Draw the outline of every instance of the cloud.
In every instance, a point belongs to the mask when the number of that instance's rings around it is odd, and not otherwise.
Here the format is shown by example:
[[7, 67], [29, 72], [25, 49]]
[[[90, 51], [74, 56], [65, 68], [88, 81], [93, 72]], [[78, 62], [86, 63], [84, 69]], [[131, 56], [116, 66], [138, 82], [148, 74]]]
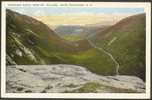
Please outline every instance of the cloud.
[[34, 12], [33, 15], [34, 16], [46, 16], [47, 14], [42, 10], [38, 10]]

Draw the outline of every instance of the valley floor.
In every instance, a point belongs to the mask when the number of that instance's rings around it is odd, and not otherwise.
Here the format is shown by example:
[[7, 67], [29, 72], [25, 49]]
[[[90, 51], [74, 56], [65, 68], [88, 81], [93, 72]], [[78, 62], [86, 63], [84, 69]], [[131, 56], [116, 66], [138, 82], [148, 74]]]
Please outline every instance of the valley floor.
[[58, 65], [21, 65], [7, 66], [6, 71], [7, 69], [6, 80], [6, 92], [9, 93], [91, 93], [140, 93], [144, 93], [145, 91], [145, 83], [139, 78], [135, 76], [120, 75], [112, 76], [104, 76], [98, 75], [89, 71], [85, 68], [80, 66], [72, 65], [60, 64], [56, 64]]

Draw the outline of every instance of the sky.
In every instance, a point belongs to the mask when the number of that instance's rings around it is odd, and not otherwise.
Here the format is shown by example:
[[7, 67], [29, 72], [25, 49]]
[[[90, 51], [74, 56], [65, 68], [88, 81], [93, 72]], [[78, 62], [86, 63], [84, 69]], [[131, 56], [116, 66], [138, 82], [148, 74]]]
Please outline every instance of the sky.
[[130, 13], [128, 14], [132, 13], [130, 14], [144, 13], [144, 9], [142, 8], [100, 8], [102, 7], [98, 8], [92, 7], [93, 8], [89, 7], [75, 7], [77, 8], [71, 7], [10, 7], [7, 9], [10, 9], [17, 12], [28, 15], [33, 16], [44, 16], [53, 15], [68, 14], [126, 14]]

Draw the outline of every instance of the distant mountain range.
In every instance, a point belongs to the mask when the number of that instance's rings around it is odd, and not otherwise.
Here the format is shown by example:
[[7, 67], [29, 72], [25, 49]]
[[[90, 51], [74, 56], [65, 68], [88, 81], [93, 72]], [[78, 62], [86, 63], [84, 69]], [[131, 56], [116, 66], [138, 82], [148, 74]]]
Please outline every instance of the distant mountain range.
[[60, 25], [62, 26], [58, 26], [54, 31], [59, 34], [63, 35], [68, 34], [66, 35], [73, 34], [77, 34], [86, 33], [84, 32], [90, 33], [94, 31], [100, 27], [90, 27], [84, 26], [74, 25], [76, 26], [72, 25], [73, 26], [69, 25]]
[[[58, 35], [57, 30], [55, 32], [52, 30], [45, 24], [31, 17], [17, 13], [13, 11], [7, 9], [6, 14], [6, 27], [7, 31], [6, 36], [7, 43], [6, 47], [7, 57], [6, 55], [7, 65], [27, 65], [58, 64], [70, 64], [83, 66], [87, 68], [91, 71], [97, 74], [106, 75], [117, 75], [117, 63], [119, 63], [119, 74], [134, 75], [141, 77], [143, 79], [145, 79], [145, 16], [144, 14], [132, 16], [124, 19], [114, 25], [102, 30], [102, 27], [97, 29], [100, 31], [95, 31], [89, 30], [89, 27], [87, 30], [92, 33], [96, 34], [89, 36], [82, 40], [74, 42], [68, 41], [64, 39]], [[77, 26], [67, 26], [72, 27], [78, 31], [85, 30], [81, 27]], [[68, 28], [60, 29], [64, 32], [69, 32], [64, 34], [72, 34]]]
[[83, 26], [77, 25], [62, 25], [57, 27], [53, 30], [57, 33], [57, 34], [63, 38], [68, 40], [72, 40], [72, 38], [77, 38], [76, 41], [79, 40], [83, 39], [89, 36], [90, 35], [91, 35], [99, 31], [101, 31], [110, 26], [95, 25], [87, 25]]

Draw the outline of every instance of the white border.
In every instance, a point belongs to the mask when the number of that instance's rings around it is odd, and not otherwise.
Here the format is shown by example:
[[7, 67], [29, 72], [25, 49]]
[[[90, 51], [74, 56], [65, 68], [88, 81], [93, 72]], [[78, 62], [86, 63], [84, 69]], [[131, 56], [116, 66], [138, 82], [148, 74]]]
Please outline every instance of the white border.
[[[1, 39], [1, 78], [1, 94], [2, 98], [93, 98], [104, 98], [109, 99], [113, 98], [122, 99], [120, 98], [133, 99], [138, 98], [142, 99], [146, 99], [150, 98], [150, 93], [151, 83], [150, 85], [151, 77], [150, 75], [151, 71], [151, 64], [150, 66], [151, 58], [151, 4], [147, 2], [125, 2], [126, 3], [121, 2], [36, 2], [30, 1], [26, 2], [20, 1], [19, 2], [15, 1], [4, 1], [2, 2], [1, 17]], [[5, 81], [6, 83], [6, 59], [6, 20], [6, 10], [7, 4], [12, 4], [15, 3], [25, 3], [23, 4], [32, 3], [38, 3], [36, 4], [43, 3], [51, 3], [49, 4], [56, 3], [76, 3], [80, 4], [85, 3], [89, 4], [90, 3], [92, 4], [92, 7], [106, 7], [125, 8], [136, 8], [141, 7], [139, 8], [144, 8], [146, 15], [146, 93], [44, 93], [46, 94], [38, 93], [6, 93], [6, 89], [5, 91], [6, 86]]]

